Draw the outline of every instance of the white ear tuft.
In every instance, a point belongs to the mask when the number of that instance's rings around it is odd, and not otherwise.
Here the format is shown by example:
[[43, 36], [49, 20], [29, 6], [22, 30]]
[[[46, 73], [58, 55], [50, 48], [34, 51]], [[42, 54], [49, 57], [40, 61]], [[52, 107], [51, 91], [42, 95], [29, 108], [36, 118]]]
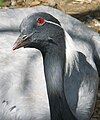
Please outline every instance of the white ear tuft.
[[72, 39], [69, 34], [65, 31], [65, 37], [66, 51], [66, 66], [65, 73], [69, 73], [69, 77], [71, 74], [74, 66], [75, 68], [76, 66], [76, 68], [79, 72], [78, 63], [79, 59], [78, 58], [78, 52], [76, 51], [74, 43]]

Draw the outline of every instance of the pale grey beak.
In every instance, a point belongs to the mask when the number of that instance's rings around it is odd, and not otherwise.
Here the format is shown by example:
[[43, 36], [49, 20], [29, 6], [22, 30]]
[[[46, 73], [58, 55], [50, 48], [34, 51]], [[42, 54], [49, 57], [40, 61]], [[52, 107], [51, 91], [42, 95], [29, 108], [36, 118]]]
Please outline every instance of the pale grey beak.
[[16, 42], [15, 42], [13, 46], [13, 50], [15, 50], [25, 46], [29, 43], [29, 41], [28, 37], [25, 39], [24, 39], [21, 37], [19, 37]]

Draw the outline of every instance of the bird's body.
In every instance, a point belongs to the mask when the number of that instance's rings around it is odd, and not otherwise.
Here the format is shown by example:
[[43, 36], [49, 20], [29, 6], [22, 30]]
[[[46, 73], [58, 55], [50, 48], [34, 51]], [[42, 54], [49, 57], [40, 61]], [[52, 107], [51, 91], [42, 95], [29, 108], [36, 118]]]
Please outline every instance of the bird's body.
[[12, 51], [12, 45], [19, 35], [19, 26], [23, 18], [32, 13], [37, 12], [48, 12], [54, 16], [54, 17], [58, 18], [61, 24], [65, 31], [66, 39], [66, 70], [64, 80], [64, 89], [66, 98], [69, 106], [75, 116], [80, 120], [89, 120], [93, 112], [95, 104], [98, 85], [99, 67], [98, 68], [99, 63], [100, 47], [99, 42], [100, 36], [96, 33], [89, 29], [82, 23], [68, 15], [66, 15], [58, 10], [48, 7], [37, 7], [26, 9], [5, 10], [1, 10], [0, 19], [3, 23], [0, 22], [0, 42], [3, 46], [0, 46], [0, 99], [0, 107], [1, 105], [0, 114], [0, 120], [50, 120], [50, 112], [47, 93], [45, 80], [43, 60], [41, 53], [38, 50], [29, 48]]

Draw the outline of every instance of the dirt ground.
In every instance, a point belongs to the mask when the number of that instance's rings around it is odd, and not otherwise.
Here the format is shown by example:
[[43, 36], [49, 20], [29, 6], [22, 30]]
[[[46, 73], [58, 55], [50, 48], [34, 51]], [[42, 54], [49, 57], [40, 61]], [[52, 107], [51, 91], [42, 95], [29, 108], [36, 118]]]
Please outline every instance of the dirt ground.
[[[4, 4], [3, 2], [2, 7], [8, 7], [13, 8], [18, 7], [16, 8], [23, 7], [31, 7], [39, 5], [48, 5], [59, 9], [68, 14], [72, 15], [72, 16], [77, 18], [86, 24], [87, 24], [87, 26], [91, 28], [100, 33], [100, 0], [4, 0]], [[67, 2], [67, 1], [71, 1], [72, 2]]]
[[[87, 24], [87, 26], [93, 29], [93, 30], [98, 32], [99, 34], [100, 32], [100, 0], [16, 0], [18, 1], [14, 0], [5, 0], [3, 4], [2, 5], [3, 8], [9, 7], [10, 8], [28, 7], [31, 7], [39, 5], [48, 5], [59, 9], [68, 14], [73, 15], [71, 16], [75, 17], [80, 20], [86, 24]], [[91, 119], [92, 120], [100, 120], [100, 89], [99, 89], [97, 97], [98, 98], [97, 101], [96, 108], [94, 113]]]

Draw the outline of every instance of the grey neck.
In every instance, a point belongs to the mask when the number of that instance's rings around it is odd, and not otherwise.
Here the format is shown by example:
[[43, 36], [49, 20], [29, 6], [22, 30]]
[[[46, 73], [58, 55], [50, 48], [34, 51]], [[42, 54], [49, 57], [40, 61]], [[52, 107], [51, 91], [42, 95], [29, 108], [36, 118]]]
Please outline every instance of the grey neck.
[[65, 43], [63, 42], [59, 45], [61, 46], [52, 45], [44, 55], [43, 53], [44, 68], [45, 76], [46, 80], [47, 90], [49, 101], [51, 116], [51, 120], [77, 120], [74, 116], [70, 110], [65, 97], [64, 90], [64, 74], [65, 58]]

